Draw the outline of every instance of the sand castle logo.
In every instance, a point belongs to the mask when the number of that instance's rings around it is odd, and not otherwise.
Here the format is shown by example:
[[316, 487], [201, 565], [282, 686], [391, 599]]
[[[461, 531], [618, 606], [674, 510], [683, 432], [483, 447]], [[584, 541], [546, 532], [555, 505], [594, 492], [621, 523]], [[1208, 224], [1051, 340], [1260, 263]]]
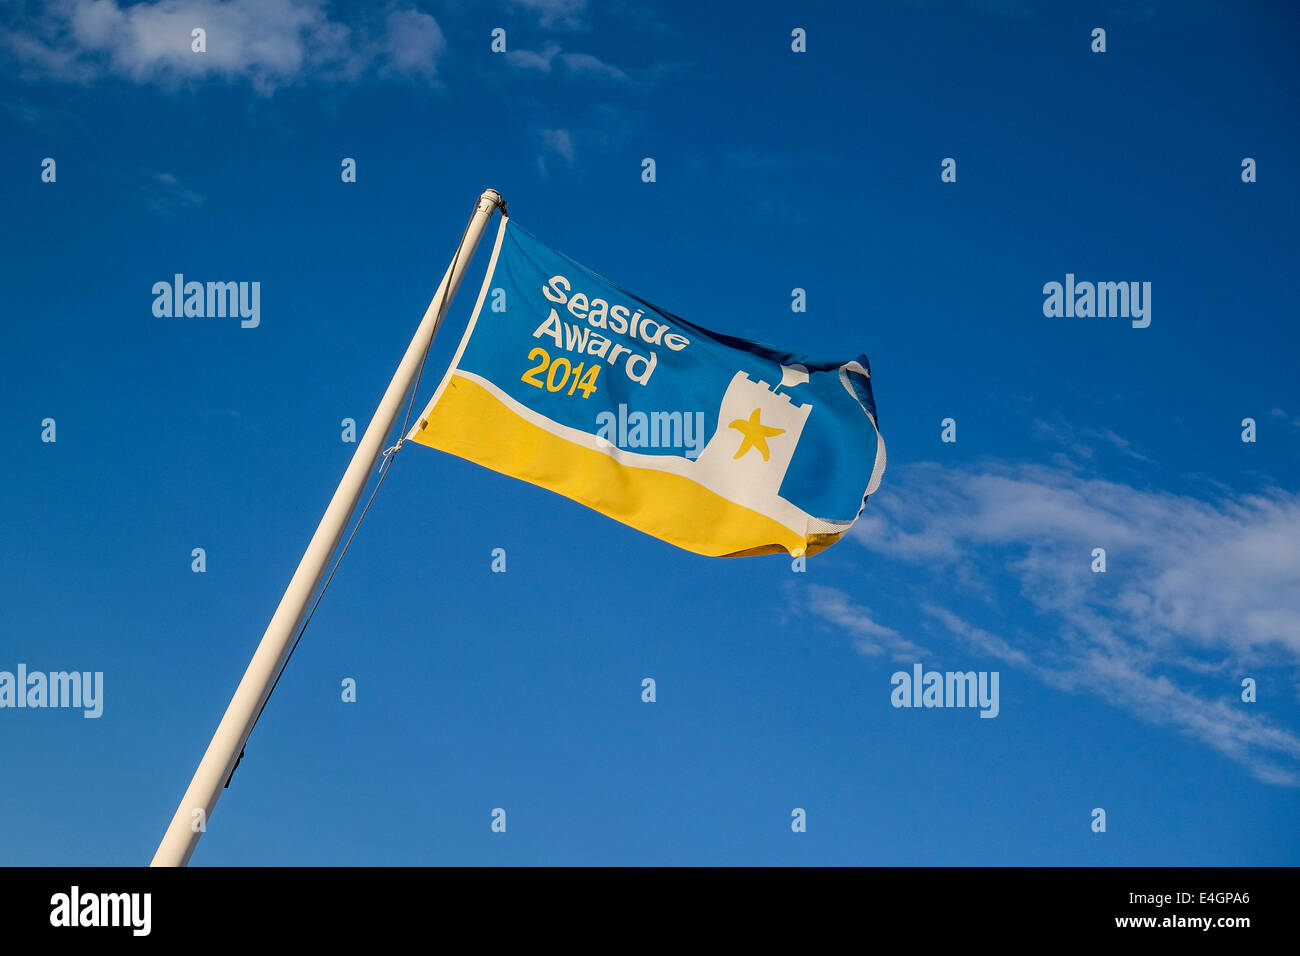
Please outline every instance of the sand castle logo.
[[808, 370], [797, 366], [784, 366], [781, 382], [774, 388], [762, 380], [755, 382], [743, 372], [736, 372], [723, 397], [718, 417], [718, 427], [696, 461], [696, 469], [709, 487], [733, 489], [740, 495], [733, 500], [755, 500], [777, 496], [807, 420], [813, 404], [795, 404], [789, 395], [778, 392], [780, 388], [793, 387], [808, 381]]

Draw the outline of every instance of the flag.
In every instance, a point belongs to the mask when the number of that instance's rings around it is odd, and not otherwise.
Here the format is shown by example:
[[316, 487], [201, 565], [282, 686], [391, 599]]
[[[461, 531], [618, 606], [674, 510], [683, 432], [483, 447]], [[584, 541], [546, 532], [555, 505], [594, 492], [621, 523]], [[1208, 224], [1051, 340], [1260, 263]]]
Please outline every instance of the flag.
[[881, 481], [886, 461], [865, 354], [844, 362], [818, 360], [707, 330], [643, 300], [544, 244], [503, 215], [482, 287], [454, 360], [407, 438], [556, 492], [638, 530], [700, 555], [727, 556], [773, 553], [812, 554], [829, 546], [850, 528]]

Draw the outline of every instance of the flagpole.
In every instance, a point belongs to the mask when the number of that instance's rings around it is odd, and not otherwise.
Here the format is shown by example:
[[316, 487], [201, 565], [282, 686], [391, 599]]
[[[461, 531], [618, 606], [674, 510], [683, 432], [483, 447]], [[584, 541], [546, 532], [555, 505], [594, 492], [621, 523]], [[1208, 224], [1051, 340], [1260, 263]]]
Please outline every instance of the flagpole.
[[347, 527], [419, 371], [429, 347], [494, 210], [502, 204], [500, 194], [492, 188], [482, 193], [458, 248], [338, 486], [191, 781], [151, 862], [151, 866], [186, 866], [292, 647], [293, 641], [335, 551]]

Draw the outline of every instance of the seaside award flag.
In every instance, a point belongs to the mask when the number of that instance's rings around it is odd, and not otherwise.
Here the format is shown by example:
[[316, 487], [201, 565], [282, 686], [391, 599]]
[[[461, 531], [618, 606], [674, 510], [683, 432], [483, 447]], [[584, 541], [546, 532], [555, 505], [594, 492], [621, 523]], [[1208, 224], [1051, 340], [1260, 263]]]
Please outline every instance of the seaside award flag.
[[652, 305], [550, 248], [503, 216], [483, 285], [453, 362], [408, 438], [554, 491], [636, 529], [698, 554], [721, 556], [773, 553], [812, 554], [829, 546], [849, 529], [880, 482], [886, 462], [865, 354], [846, 362], [820, 361], [707, 330]]

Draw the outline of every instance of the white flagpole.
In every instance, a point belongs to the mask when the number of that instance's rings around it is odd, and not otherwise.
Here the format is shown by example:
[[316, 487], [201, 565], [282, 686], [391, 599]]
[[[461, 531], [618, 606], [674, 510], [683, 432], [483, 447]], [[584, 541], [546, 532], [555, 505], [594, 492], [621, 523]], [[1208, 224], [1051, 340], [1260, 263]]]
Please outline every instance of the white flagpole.
[[380, 456], [438, 328], [492, 214], [502, 201], [498, 191], [489, 188], [481, 196], [451, 263], [350, 462], [302, 558], [152, 860], [151, 866], [185, 866], [190, 858], [292, 647], [292, 643]]

